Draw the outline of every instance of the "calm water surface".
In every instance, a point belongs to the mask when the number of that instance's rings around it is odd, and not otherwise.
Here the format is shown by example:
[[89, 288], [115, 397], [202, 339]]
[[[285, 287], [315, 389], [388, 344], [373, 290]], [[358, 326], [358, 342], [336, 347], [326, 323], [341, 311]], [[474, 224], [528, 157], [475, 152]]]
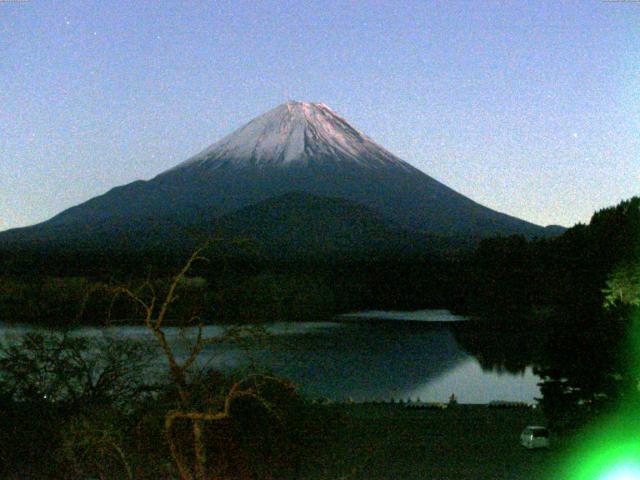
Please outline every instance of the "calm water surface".
[[[304, 393], [313, 398], [324, 397], [335, 400], [353, 399], [357, 401], [403, 399], [443, 402], [454, 392], [461, 403], [485, 403], [494, 400], [533, 402], [540, 394], [537, 384], [539, 379], [528, 366], [516, 373], [481, 366], [477, 359], [466, 352], [455, 337], [455, 323], [464, 319], [443, 310], [413, 312], [366, 312], [338, 318], [337, 322], [293, 323], [277, 323], [266, 326], [267, 334], [248, 339], [241, 345], [231, 342], [210, 346], [201, 354], [201, 365], [228, 370], [253, 367], [269, 370], [294, 381]], [[74, 330], [73, 335], [96, 337], [103, 335], [155, 341], [144, 327], [121, 326], [109, 328], [89, 327]], [[178, 351], [185, 352], [187, 343], [196, 332], [188, 332], [185, 339], [176, 328], [167, 328], [168, 337]], [[0, 325], [0, 335], [10, 340], [28, 331], [39, 330], [33, 327]], [[226, 332], [224, 325], [205, 326], [205, 336], [220, 337]]]

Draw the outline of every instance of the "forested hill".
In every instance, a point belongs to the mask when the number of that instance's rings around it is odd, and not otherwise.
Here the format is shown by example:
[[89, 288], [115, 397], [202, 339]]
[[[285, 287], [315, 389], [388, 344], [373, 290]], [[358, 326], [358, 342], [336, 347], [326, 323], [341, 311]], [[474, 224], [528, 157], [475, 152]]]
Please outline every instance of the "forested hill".
[[459, 307], [467, 311], [500, 311], [504, 313], [542, 313], [551, 308], [561, 310], [565, 318], [588, 318], [601, 311], [604, 302], [629, 304], [638, 301], [638, 292], [640, 260], [640, 197], [634, 197], [617, 205], [595, 212], [588, 224], [577, 224], [556, 238], [529, 241], [520, 235], [483, 240], [465, 264], [461, 273], [468, 289], [460, 292]]

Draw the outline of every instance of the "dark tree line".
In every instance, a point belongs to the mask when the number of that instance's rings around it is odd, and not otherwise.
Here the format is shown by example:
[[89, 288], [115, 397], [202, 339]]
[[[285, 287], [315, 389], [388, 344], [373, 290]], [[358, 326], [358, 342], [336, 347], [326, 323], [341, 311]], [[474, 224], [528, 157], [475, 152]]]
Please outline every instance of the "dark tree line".
[[635, 322], [639, 322], [640, 288], [640, 197], [634, 197], [615, 206], [596, 212], [588, 225], [578, 224], [557, 238], [528, 241], [521, 237], [512, 237], [484, 240], [464, 265], [467, 291], [460, 304], [465, 311], [483, 315], [484, 320], [471, 327], [483, 332], [498, 330], [516, 332], [509, 337], [502, 337], [500, 342], [481, 342], [472, 334], [459, 333], [460, 341], [489, 365], [502, 365], [509, 369], [517, 369], [533, 362], [541, 378], [542, 404], [552, 423], [559, 427], [575, 425], [624, 401], [638, 402], [637, 354], [640, 350], [640, 338], [633, 335]]
[[637, 265], [640, 231], [639, 197], [635, 197], [616, 206], [596, 212], [588, 225], [578, 224], [556, 238], [528, 240], [520, 236], [503, 237], [483, 240], [475, 251], [461, 262], [462, 288], [459, 308], [472, 312], [524, 314], [542, 314], [550, 309], [561, 312], [563, 317], [573, 322], [590, 319], [601, 314], [604, 300], [604, 292], [617, 271], [620, 281], [625, 274], [630, 278], [629, 268]]

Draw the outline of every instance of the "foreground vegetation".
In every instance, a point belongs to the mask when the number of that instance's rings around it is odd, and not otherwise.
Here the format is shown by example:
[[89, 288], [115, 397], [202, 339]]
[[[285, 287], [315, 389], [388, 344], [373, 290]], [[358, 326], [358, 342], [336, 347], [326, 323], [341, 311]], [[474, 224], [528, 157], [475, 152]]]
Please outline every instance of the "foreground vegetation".
[[88, 478], [117, 479], [294, 478], [301, 458], [301, 449], [313, 435], [309, 435], [303, 423], [312, 413], [288, 383], [264, 375], [242, 376], [225, 376], [209, 371], [192, 372], [181, 386], [166, 376], [145, 376], [144, 348], [128, 341], [102, 341], [98, 343], [61, 336], [47, 337], [31, 334], [9, 350], [2, 360], [0, 380], [0, 430], [3, 440], [0, 444], [0, 475], [4, 478], [61, 479]]
[[[198, 328], [197, 337], [187, 345], [186, 355], [179, 355], [167, 339], [165, 331], [169, 311], [183, 290], [189, 291], [188, 272], [194, 262], [205, 260], [197, 250], [162, 292], [149, 280], [134, 290], [127, 286], [103, 287], [116, 299], [125, 298], [135, 305], [144, 325], [156, 340], [155, 348], [162, 354], [164, 374], [153, 371], [153, 349], [149, 346], [117, 338], [91, 339], [75, 337], [69, 334], [28, 334], [4, 346], [0, 361], [0, 411], [3, 423], [0, 430], [7, 441], [0, 443], [0, 457], [3, 476], [13, 478], [179, 478], [183, 480], [203, 480], [207, 478], [294, 478], [301, 458], [297, 452], [304, 443], [302, 419], [307, 417], [304, 404], [288, 382], [261, 372], [248, 372], [238, 377], [226, 376], [205, 367], [198, 367], [199, 356], [206, 346], [223, 341], [219, 338], [205, 338], [197, 311], [182, 319], [181, 326]], [[255, 331], [232, 329], [227, 332], [228, 339], [237, 340]]]
[[[442, 410], [408, 409], [404, 404], [313, 404], [298, 397], [285, 383], [261, 384], [260, 396], [234, 402], [230, 415], [223, 423], [203, 425], [202, 436], [207, 455], [205, 478], [264, 479], [422, 479], [426, 478], [479, 480], [553, 478], [545, 474], [560, 466], [564, 457], [566, 438], [554, 436], [551, 452], [529, 452], [519, 446], [518, 435], [526, 425], [545, 423], [541, 411], [529, 408], [490, 409], [485, 406], [460, 405]], [[106, 401], [95, 396], [77, 398], [75, 402], [26, 401], [3, 403], [4, 432], [13, 430], [12, 442], [2, 442], [3, 478], [17, 479], [28, 478], [174, 479], [199, 477], [183, 476], [173, 462], [170, 446], [164, 430], [165, 415], [181, 405], [175, 390], [166, 384], [154, 386], [141, 396], [137, 386], [135, 399], [126, 395]], [[197, 408], [218, 412], [224, 411], [222, 399], [232, 386], [233, 380], [212, 374], [188, 385]], [[186, 461], [193, 461], [193, 433], [185, 420], [175, 426], [174, 439]]]

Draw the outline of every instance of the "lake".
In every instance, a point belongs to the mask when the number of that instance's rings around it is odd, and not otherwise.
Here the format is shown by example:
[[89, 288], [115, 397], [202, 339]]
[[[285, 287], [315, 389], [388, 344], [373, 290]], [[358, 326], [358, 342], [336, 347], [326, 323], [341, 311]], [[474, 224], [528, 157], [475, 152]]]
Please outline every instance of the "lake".
[[[465, 321], [445, 310], [426, 310], [417, 312], [365, 312], [336, 317], [336, 322], [276, 323], [265, 326], [266, 334], [244, 340], [243, 345], [231, 342], [208, 346], [201, 355], [201, 364], [225, 370], [255, 368], [272, 371], [293, 381], [303, 393], [312, 398], [324, 397], [333, 400], [375, 401], [396, 399], [429, 402], [445, 402], [453, 392], [461, 403], [485, 403], [495, 400], [533, 403], [540, 394], [537, 384], [540, 380], [526, 364], [516, 372], [488, 365], [466, 351], [455, 328]], [[88, 336], [113, 335], [120, 338], [145, 339], [155, 342], [150, 333], [142, 326], [119, 326], [110, 328], [86, 327], [74, 330], [73, 335]], [[167, 328], [168, 339], [180, 352], [186, 352], [185, 343], [196, 331], [188, 332], [185, 339], [176, 328]], [[0, 325], [0, 335], [10, 339], [38, 327]], [[205, 337], [219, 337], [224, 334], [225, 326], [211, 325], [204, 328]]]

